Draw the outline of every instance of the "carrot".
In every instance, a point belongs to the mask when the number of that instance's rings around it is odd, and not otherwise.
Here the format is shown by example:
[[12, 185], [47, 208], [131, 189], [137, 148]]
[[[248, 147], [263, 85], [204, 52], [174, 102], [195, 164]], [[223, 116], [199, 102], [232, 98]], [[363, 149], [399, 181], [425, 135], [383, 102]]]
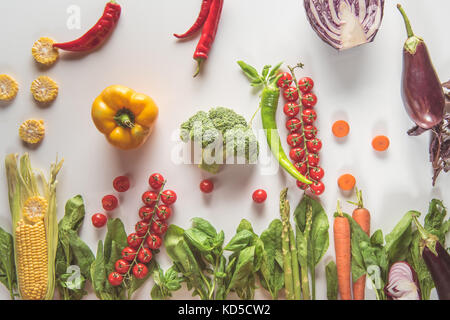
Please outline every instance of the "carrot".
[[[355, 221], [359, 224], [364, 232], [370, 237], [370, 212], [365, 208], [364, 208], [362, 196], [362, 192], [356, 188], [357, 202], [358, 203], [348, 202], [357, 205], [357, 208], [353, 212], [352, 216]], [[366, 275], [362, 275], [357, 281], [353, 283], [353, 300], [365, 300], [365, 289]]]
[[341, 138], [347, 136], [349, 133], [350, 129], [349, 125], [346, 121], [342, 120], [339, 120], [335, 122], [332, 127], [332, 132], [336, 137]]
[[339, 188], [345, 191], [348, 191], [353, 189], [356, 183], [356, 180], [354, 176], [350, 174], [342, 174], [338, 179], [338, 184]]
[[338, 280], [338, 286], [341, 300], [352, 300], [350, 282], [351, 284], [351, 258], [350, 235], [350, 227], [348, 219], [344, 217], [338, 201], [337, 211], [337, 215], [334, 221], [334, 236], [336, 261]]
[[389, 138], [383, 135], [380, 135], [373, 138], [372, 143], [372, 147], [377, 151], [383, 151], [387, 150], [390, 144]]

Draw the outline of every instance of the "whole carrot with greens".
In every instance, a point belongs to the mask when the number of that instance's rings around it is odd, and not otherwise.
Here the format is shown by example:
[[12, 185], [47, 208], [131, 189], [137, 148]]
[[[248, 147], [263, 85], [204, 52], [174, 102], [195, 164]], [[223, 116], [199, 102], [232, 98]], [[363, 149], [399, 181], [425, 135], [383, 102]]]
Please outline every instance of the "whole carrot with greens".
[[277, 73], [282, 63], [280, 63], [273, 68], [269, 65], [264, 66], [261, 76], [255, 68], [242, 61], [237, 61], [240, 67], [251, 82], [251, 86], [256, 87], [263, 86], [260, 105], [253, 118], [260, 109], [261, 113], [263, 128], [266, 133], [267, 141], [270, 149], [282, 167], [297, 180], [303, 183], [310, 185], [312, 182], [299, 172], [295, 166], [293, 165], [283, 149], [276, 122], [276, 113], [278, 106], [280, 91], [277, 85], [277, 82], [282, 75]]
[[[370, 212], [364, 207], [362, 195], [362, 191], [356, 188], [357, 201], [356, 203], [350, 202], [349, 203], [355, 204], [357, 207], [352, 214], [353, 219], [357, 222], [365, 233], [370, 237]], [[353, 300], [364, 300], [365, 296], [365, 289], [366, 275], [362, 275], [357, 281], [353, 283]]]
[[339, 292], [341, 300], [352, 300], [350, 283], [351, 279], [351, 235], [349, 221], [344, 215], [340, 207], [339, 200], [338, 203], [334, 223], [334, 236], [336, 260]]

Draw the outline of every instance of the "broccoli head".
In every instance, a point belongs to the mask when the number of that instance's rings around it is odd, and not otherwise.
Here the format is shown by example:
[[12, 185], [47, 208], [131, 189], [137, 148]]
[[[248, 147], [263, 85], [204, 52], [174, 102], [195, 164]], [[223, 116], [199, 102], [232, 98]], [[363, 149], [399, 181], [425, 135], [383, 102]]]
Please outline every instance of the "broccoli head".
[[257, 139], [244, 117], [238, 114], [231, 109], [222, 107], [212, 108], [209, 112], [199, 111], [193, 116], [181, 125], [181, 139], [185, 142], [192, 141], [202, 146], [202, 160], [199, 166], [202, 169], [214, 174], [219, 171], [228, 156], [233, 156], [244, 157], [249, 163], [255, 163], [259, 153], [259, 147]]

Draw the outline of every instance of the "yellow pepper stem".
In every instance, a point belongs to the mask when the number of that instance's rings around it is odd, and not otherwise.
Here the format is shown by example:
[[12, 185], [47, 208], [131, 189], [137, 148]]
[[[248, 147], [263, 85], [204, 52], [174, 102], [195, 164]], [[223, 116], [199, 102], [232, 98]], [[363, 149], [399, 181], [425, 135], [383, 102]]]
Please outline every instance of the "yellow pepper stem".
[[128, 109], [124, 108], [120, 110], [119, 110], [116, 115], [114, 119], [118, 125], [124, 128], [133, 128], [135, 124], [135, 118], [134, 114]]

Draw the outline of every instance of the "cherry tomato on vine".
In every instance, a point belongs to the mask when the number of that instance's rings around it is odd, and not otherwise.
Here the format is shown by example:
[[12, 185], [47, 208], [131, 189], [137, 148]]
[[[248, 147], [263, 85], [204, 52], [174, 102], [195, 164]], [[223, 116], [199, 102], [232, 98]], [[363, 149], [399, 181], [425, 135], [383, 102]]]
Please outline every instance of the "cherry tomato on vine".
[[287, 117], [294, 117], [299, 113], [300, 109], [299, 105], [295, 103], [291, 102], [287, 102], [284, 106], [283, 111]]
[[288, 88], [292, 82], [292, 76], [288, 72], [284, 72], [280, 74], [282, 75], [277, 82], [278, 87], [283, 88]]
[[311, 125], [305, 125], [304, 128], [304, 132], [305, 138], [309, 140], [315, 138], [317, 134], [317, 128], [315, 126]]
[[305, 175], [307, 171], [307, 165], [305, 161], [301, 162], [298, 162], [294, 164], [294, 165], [299, 172], [300, 174]]
[[296, 183], [299, 188], [303, 190], [306, 190], [308, 188], [308, 184], [306, 184], [298, 180], [297, 179]]
[[283, 90], [283, 95], [286, 100], [290, 102], [294, 102], [298, 100], [299, 96], [297, 89], [298, 88], [293, 87], [289, 87]]
[[129, 262], [131, 262], [135, 259], [136, 255], [136, 250], [130, 247], [126, 247], [121, 251], [122, 257], [123, 259]]
[[164, 182], [164, 178], [161, 174], [157, 173], [155, 173], [151, 175], [149, 179], [149, 186], [155, 190], [159, 190], [162, 186]]
[[309, 166], [314, 167], [318, 166], [320, 159], [320, 157], [316, 154], [309, 153], [307, 159]]
[[118, 200], [116, 196], [112, 195], [107, 195], [103, 197], [102, 201], [102, 205], [105, 211], [111, 211], [117, 208], [118, 204]]
[[138, 263], [133, 267], [132, 272], [133, 270], [133, 274], [137, 279], [141, 279], [145, 278], [148, 273], [148, 269], [145, 265], [141, 263]]
[[307, 93], [302, 96], [302, 105], [306, 108], [313, 108], [317, 103], [317, 98], [315, 94], [311, 93]]
[[156, 203], [158, 198], [158, 194], [155, 192], [151, 191], [147, 191], [143, 193], [142, 197], [142, 201], [143, 201], [145, 205], [152, 207], [155, 206]]
[[107, 216], [101, 213], [97, 213], [92, 216], [92, 224], [97, 228], [101, 228], [105, 226], [107, 222]]
[[317, 195], [321, 195], [324, 191], [325, 189], [325, 185], [321, 182], [313, 182], [310, 186], [310, 190], [311, 190], [313, 194]]
[[292, 148], [289, 153], [289, 155], [292, 161], [297, 162], [299, 162], [303, 160], [305, 156], [305, 152], [303, 148], [299, 147], [295, 148]]
[[301, 78], [298, 83], [299, 89], [302, 93], [306, 93], [310, 92], [313, 88], [314, 86], [314, 82], [311, 78], [307, 77], [303, 77], [305, 78]]
[[313, 124], [316, 119], [317, 119], [317, 115], [315, 111], [311, 109], [303, 109], [302, 114], [302, 118], [304, 123], [309, 125]]
[[153, 214], [154, 208], [146, 206], [144, 206], [140, 208], [139, 212], [139, 216], [143, 221], [148, 222], [151, 220]]
[[171, 190], [166, 190], [162, 192], [161, 197], [162, 202], [167, 205], [171, 205], [176, 202], [177, 198], [177, 196], [175, 192]]
[[267, 198], [267, 194], [265, 190], [259, 189], [255, 191], [254, 192], [252, 196], [253, 201], [257, 203], [263, 203]]
[[211, 180], [207, 179], [206, 179], [202, 181], [201, 180], [200, 187], [201, 192], [206, 193], [210, 193], [212, 192], [214, 188], [214, 184]]
[[122, 282], [124, 277], [117, 272], [111, 272], [108, 277], [108, 279], [109, 283], [113, 286], [119, 286]]
[[115, 268], [116, 272], [120, 274], [124, 274], [127, 273], [130, 267], [130, 265], [127, 261], [123, 259], [118, 259], [115, 264]]
[[149, 226], [149, 224], [147, 222], [143, 221], [138, 221], [140, 222], [136, 223], [135, 228], [136, 234], [141, 237], [145, 236], [147, 233]]
[[309, 172], [309, 176], [314, 180], [319, 181], [324, 177], [324, 172], [323, 168], [319, 167], [312, 167], [314, 168], [310, 168]]
[[160, 248], [162, 244], [162, 240], [158, 235], [151, 233], [146, 239], [146, 241], [148, 248], [152, 250], [156, 250]]
[[320, 139], [316, 138], [313, 139], [308, 141], [307, 142], [307, 148], [309, 152], [313, 153], [317, 153], [321, 150], [322, 146], [322, 143]]
[[287, 142], [291, 147], [295, 148], [303, 145], [303, 139], [301, 135], [297, 133], [290, 133], [287, 138]]
[[286, 128], [292, 133], [296, 132], [300, 129], [302, 124], [301, 123], [300, 119], [296, 118], [291, 118], [293, 119], [289, 119], [286, 123]]
[[152, 257], [152, 252], [147, 248], [141, 248], [141, 249], [138, 254], [138, 260], [143, 263], [147, 263], [151, 261]]
[[127, 240], [128, 245], [132, 248], [135, 249], [139, 248], [143, 240], [143, 238], [138, 236], [136, 233], [130, 233], [132, 234], [128, 235]]
[[172, 215], [172, 209], [169, 207], [165, 205], [159, 205], [157, 208], [156, 214], [160, 220], [168, 220]]
[[118, 192], [125, 192], [129, 190], [130, 186], [130, 181], [128, 177], [124, 176], [118, 176], [120, 177], [116, 177], [113, 182], [113, 188]]
[[153, 222], [151, 225], [151, 232], [157, 235], [162, 235], [167, 231], [168, 227], [167, 223], [164, 221], [157, 219], [153, 221]]

